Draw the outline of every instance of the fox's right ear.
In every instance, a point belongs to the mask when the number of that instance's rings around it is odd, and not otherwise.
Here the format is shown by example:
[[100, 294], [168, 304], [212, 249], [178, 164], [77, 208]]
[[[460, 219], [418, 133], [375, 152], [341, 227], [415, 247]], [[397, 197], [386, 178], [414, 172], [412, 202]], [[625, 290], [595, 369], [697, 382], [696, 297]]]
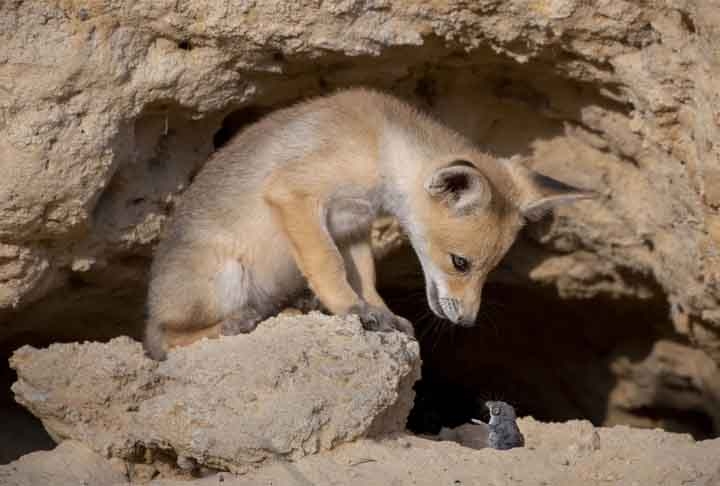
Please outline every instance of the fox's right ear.
[[519, 192], [518, 206], [524, 217], [532, 221], [537, 220], [555, 207], [580, 200], [597, 198], [599, 194], [594, 191], [575, 187], [549, 177], [525, 167], [519, 159], [514, 158], [509, 160], [509, 165], [516, 186]]
[[445, 167], [436, 170], [425, 183], [425, 189], [432, 197], [437, 199], [450, 208], [457, 214], [461, 215], [470, 213], [489, 204], [491, 199], [491, 189], [487, 180], [474, 165], [467, 161], [457, 160]]

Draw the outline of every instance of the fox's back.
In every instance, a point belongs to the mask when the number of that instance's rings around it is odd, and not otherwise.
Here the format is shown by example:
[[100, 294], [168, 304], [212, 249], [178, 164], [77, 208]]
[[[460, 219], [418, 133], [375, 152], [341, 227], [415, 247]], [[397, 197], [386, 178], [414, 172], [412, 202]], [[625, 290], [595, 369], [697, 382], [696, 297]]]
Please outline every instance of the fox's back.
[[[364, 90], [349, 90], [329, 97], [313, 99], [272, 113], [241, 131], [211, 157], [182, 196], [167, 230], [167, 238], [192, 237], [192, 232], [235, 230], [237, 222], [257, 214], [263, 216], [262, 183], [276, 169], [294, 161], [299, 161], [315, 152], [320, 153], [332, 146], [343, 145], [345, 152], [357, 158], [373, 155], [366, 153], [368, 146], [375, 145], [386, 116], [381, 101], [384, 95]], [[338, 184], [342, 183], [343, 172], [329, 171], [318, 176], [338, 179]]]

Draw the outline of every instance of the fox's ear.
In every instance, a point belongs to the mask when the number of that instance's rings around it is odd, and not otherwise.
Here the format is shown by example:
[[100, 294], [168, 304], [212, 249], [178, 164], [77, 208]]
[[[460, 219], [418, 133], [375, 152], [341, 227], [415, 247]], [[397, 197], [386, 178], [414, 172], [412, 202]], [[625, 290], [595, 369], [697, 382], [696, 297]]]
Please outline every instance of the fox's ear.
[[578, 188], [549, 177], [529, 169], [520, 163], [511, 160], [511, 171], [519, 193], [518, 207], [525, 218], [536, 221], [555, 207], [579, 200], [596, 198], [599, 194], [595, 191]]
[[490, 186], [487, 180], [474, 165], [467, 161], [457, 160], [445, 167], [436, 170], [425, 183], [425, 188], [431, 196], [443, 202], [457, 214], [467, 214], [484, 207], [490, 203], [492, 195]]

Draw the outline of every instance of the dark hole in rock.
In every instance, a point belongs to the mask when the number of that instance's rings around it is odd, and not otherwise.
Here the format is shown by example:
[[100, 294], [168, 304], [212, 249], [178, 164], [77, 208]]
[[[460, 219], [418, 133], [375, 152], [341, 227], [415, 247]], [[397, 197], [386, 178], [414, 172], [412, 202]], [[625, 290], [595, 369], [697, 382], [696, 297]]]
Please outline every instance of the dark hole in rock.
[[28, 453], [40, 450], [50, 450], [54, 448], [55, 444], [43, 427], [40, 421], [24, 408], [15, 402], [10, 388], [17, 378], [16, 374], [7, 364], [7, 360], [15, 349], [28, 342], [38, 342], [38, 336], [19, 335], [14, 339], [4, 342], [0, 346], [0, 359], [3, 363], [0, 367], [0, 417], [2, 417], [2, 425], [0, 429], [0, 465], [9, 463]]
[[216, 150], [224, 145], [235, 135], [239, 132], [246, 126], [258, 120], [271, 110], [254, 106], [250, 106], [232, 112], [223, 119], [222, 126], [215, 134], [213, 138], [213, 144]]
[[68, 283], [70, 288], [74, 290], [80, 290], [89, 286], [91, 284], [86, 281], [79, 275], [73, 272], [68, 278]]
[[437, 95], [437, 86], [435, 80], [429, 77], [421, 77], [417, 82], [415, 88], [415, 95], [422, 99], [426, 102], [428, 106], [432, 108], [434, 106]]
[[681, 17], [681, 21], [686, 30], [694, 35], [696, 32], [696, 28], [695, 23], [691, 17], [689, 13], [682, 11], [680, 13]]
[[697, 440], [703, 440], [712, 438], [718, 433], [714, 429], [713, 421], [707, 414], [696, 410], [680, 410], [661, 407], [641, 407], [629, 410], [632, 415], [649, 420], [660, 425], [665, 430], [672, 432], [689, 433]]

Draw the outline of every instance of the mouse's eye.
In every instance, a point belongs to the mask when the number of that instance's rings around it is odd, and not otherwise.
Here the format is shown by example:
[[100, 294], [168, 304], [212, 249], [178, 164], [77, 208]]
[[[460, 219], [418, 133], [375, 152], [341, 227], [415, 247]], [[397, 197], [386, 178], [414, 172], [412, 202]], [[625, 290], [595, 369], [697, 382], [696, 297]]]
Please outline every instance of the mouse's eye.
[[501, 414], [501, 410], [499, 406], [494, 406], [493, 408], [492, 406], [491, 414], [496, 416]]
[[461, 256], [454, 254], [450, 254], [452, 263], [456, 270], [462, 273], [466, 273], [470, 268], [470, 264], [469, 260]]

